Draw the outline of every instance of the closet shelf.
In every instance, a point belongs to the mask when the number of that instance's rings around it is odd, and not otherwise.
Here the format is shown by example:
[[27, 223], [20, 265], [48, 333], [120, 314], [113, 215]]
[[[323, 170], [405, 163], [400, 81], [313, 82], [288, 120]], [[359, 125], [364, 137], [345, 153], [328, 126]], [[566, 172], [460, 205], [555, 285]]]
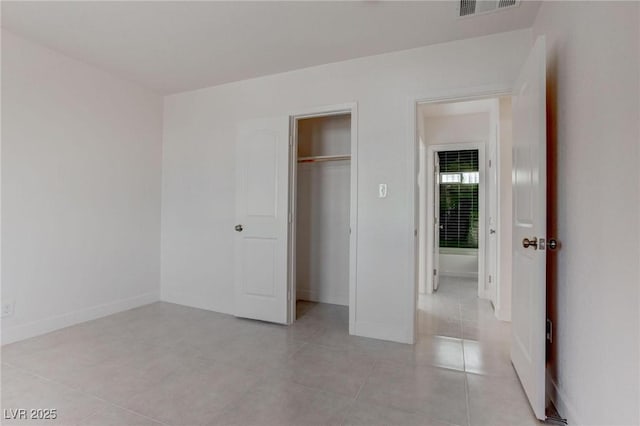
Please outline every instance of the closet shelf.
[[348, 160], [352, 159], [350, 155], [331, 155], [327, 156], [317, 156], [303, 157], [299, 157], [297, 161], [299, 163], [309, 163], [318, 162], [337, 161]]

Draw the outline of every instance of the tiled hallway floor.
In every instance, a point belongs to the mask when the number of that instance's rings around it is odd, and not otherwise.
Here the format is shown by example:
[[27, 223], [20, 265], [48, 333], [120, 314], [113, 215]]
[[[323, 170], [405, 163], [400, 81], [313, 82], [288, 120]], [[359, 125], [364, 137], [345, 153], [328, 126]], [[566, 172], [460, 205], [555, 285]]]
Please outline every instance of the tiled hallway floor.
[[[393, 425], [537, 425], [509, 362], [508, 349], [509, 326], [494, 319], [489, 304], [477, 299], [469, 281], [444, 281], [436, 294], [420, 298], [420, 339], [414, 346], [349, 336], [347, 307], [303, 302], [298, 303], [299, 320], [291, 327], [278, 326], [166, 303], [156, 303], [2, 347], [2, 424], [129, 425], [318, 425], [330, 424]], [[6, 419], [9, 409], [57, 409], [57, 420], [15, 421]]]

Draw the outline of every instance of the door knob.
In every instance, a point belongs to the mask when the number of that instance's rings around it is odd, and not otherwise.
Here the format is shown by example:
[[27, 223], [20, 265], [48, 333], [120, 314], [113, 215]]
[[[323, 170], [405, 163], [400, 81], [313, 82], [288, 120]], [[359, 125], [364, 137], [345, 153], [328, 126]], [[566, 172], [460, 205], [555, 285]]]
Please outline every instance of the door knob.
[[490, 234], [495, 234], [496, 232], [496, 230], [495, 229], [491, 229], [489, 230]]
[[235, 226], [235, 231], [240, 232], [244, 231], [243, 230], [243, 226], [240, 224], [239, 224]]
[[528, 238], [524, 238], [522, 242], [523, 247], [526, 248], [533, 247], [536, 251], [538, 247], [538, 241], [536, 237], [532, 238], [534, 239], [529, 240]]
[[558, 248], [559, 244], [557, 240], [552, 238], [548, 240], [548, 248], [551, 250], [555, 250]]

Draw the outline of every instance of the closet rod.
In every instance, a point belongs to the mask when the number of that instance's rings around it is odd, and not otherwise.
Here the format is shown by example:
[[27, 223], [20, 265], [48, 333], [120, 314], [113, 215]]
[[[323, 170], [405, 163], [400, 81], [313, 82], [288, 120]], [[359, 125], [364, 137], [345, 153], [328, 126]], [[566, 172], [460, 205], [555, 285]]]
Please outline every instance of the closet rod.
[[352, 159], [350, 155], [332, 155], [328, 156], [320, 156], [302, 157], [298, 158], [297, 162], [300, 163], [324, 162], [331, 161], [335, 161], [348, 160]]

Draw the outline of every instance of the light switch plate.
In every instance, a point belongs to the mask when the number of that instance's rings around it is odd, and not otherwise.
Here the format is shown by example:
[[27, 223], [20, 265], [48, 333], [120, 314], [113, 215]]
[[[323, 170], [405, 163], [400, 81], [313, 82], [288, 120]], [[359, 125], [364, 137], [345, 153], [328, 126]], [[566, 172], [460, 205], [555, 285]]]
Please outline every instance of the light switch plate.
[[13, 315], [14, 311], [14, 302], [12, 301], [2, 301], [1, 308], [1, 317], [8, 317]]
[[387, 196], [387, 184], [379, 184], [379, 188], [378, 195], [379, 198], [386, 198]]

